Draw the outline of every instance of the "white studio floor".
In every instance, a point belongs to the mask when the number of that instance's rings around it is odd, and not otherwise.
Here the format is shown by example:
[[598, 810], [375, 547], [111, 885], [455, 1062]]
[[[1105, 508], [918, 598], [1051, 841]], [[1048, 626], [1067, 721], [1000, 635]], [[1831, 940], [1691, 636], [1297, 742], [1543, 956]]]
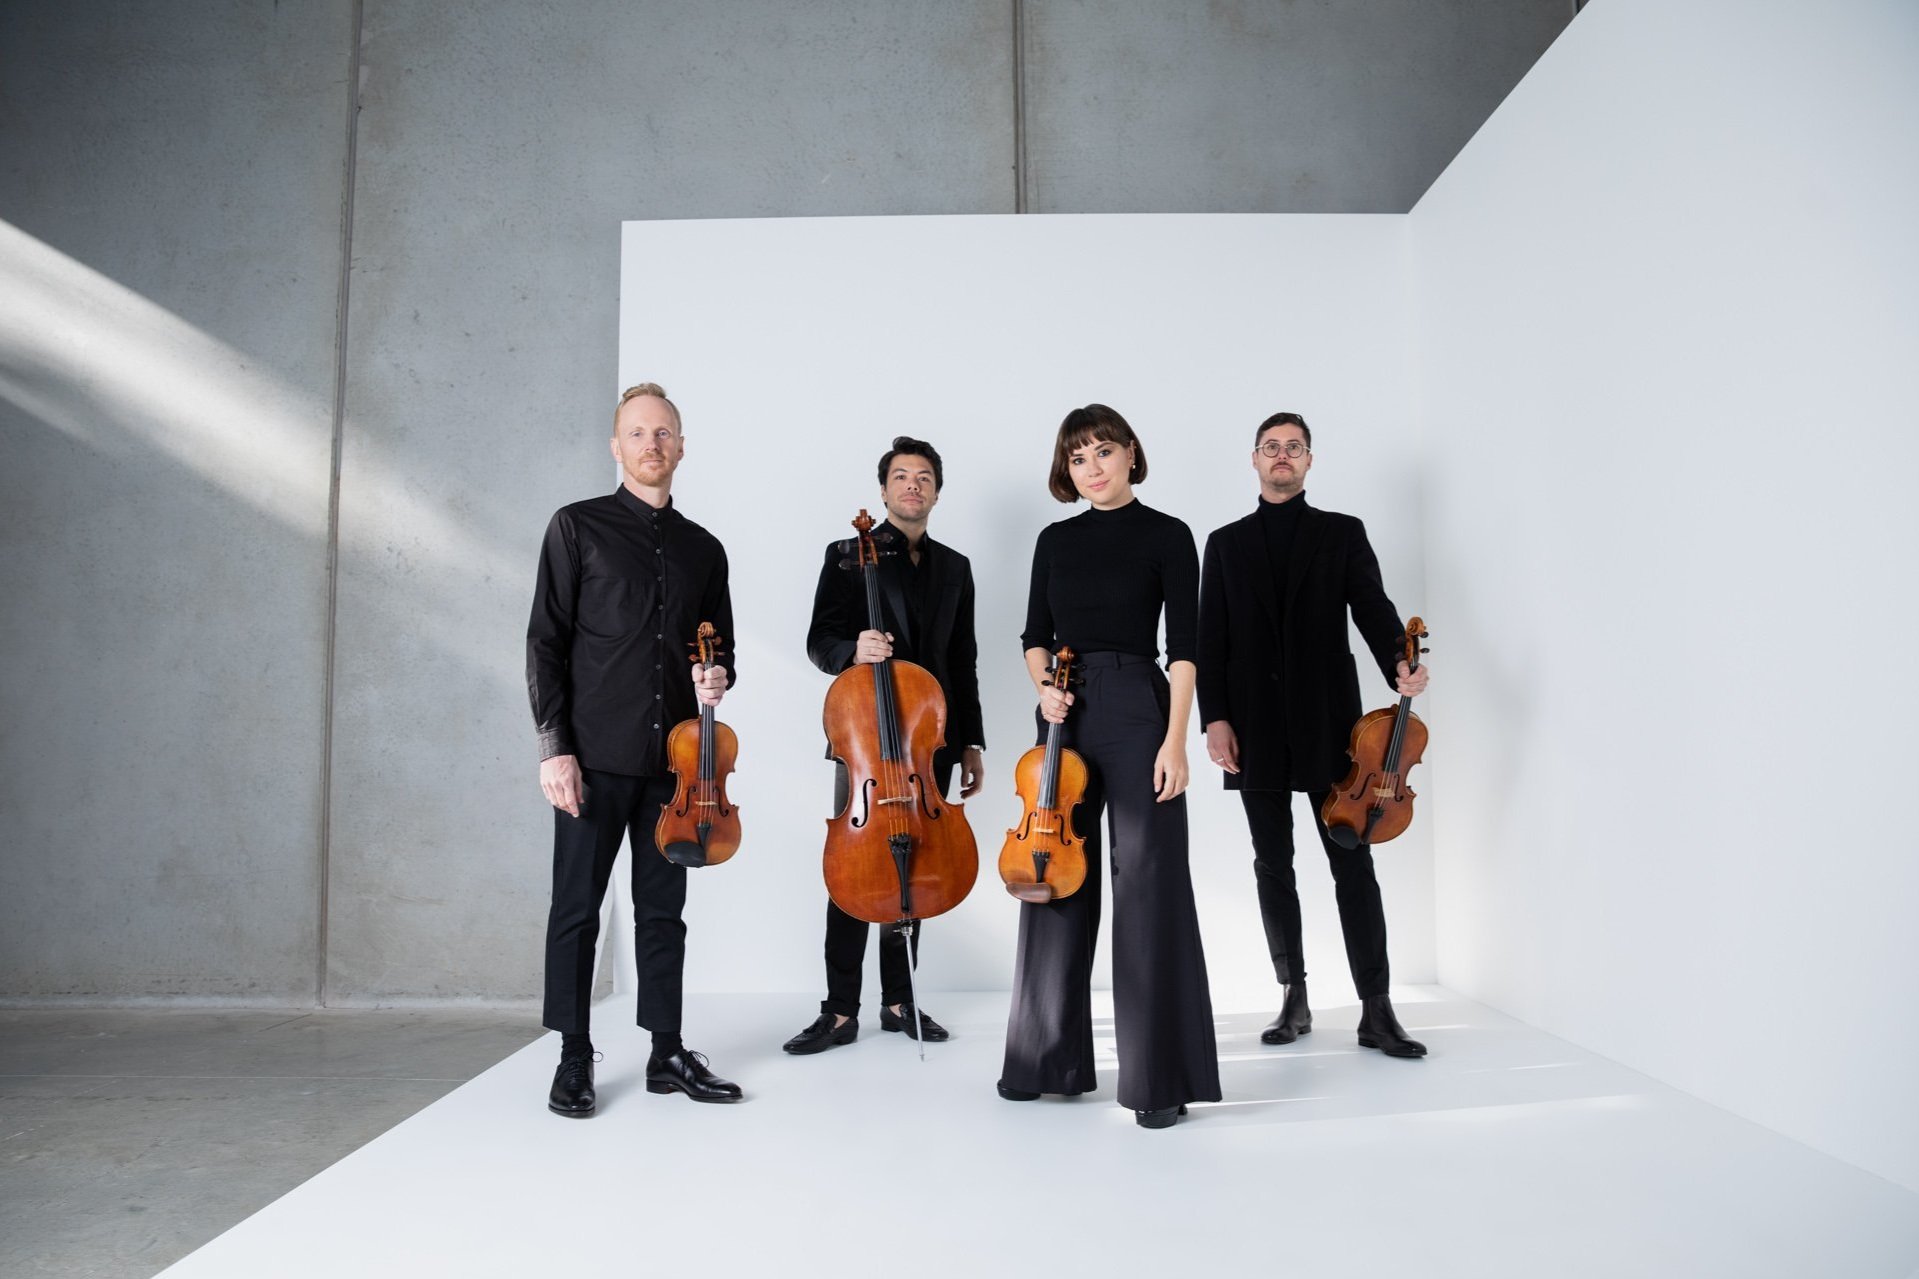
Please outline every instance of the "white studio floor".
[[[1112, 1075], [1092, 1097], [1013, 1104], [994, 1095], [1007, 996], [942, 994], [928, 1004], [955, 1035], [918, 1061], [910, 1041], [863, 1022], [860, 1041], [811, 1058], [785, 1057], [777, 1045], [810, 1018], [810, 1002], [790, 996], [690, 996], [688, 1041], [748, 1092], [743, 1104], [713, 1107], [643, 1090], [646, 1039], [603, 1002], [598, 1013], [600, 1115], [564, 1121], [543, 1108], [558, 1043], [549, 1035], [380, 1137], [166, 1271], [168, 1279], [615, 1274], [779, 1277], [880, 1270], [929, 1275], [1406, 1274], [1424, 1276], [1909, 1276], [1919, 1272], [1919, 1196], [1469, 1001], [1429, 986], [1395, 992], [1402, 1022], [1433, 1051], [1424, 1062], [1393, 1061], [1354, 1045], [1355, 1007], [1315, 1009], [1315, 1033], [1286, 1049], [1258, 1044], [1269, 1008], [1222, 1013], [1218, 1023], [1225, 1102], [1201, 1107], [1172, 1131], [1143, 1131], [1111, 1101]], [[1100, 1049], [1111, 1060], [1111, 1024], [1104, 1020]]]

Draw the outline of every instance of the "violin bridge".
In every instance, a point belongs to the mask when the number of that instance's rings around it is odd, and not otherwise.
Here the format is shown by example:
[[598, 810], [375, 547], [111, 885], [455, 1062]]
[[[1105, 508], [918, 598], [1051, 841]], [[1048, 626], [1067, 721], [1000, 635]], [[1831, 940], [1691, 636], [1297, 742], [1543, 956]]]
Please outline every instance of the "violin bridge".
[[1395, 788], [1389, 787], [1380, 787], [1374, 789], [1372, 792], [1376, 799], [1384, 801], [1393, 799], [1395, 795]]

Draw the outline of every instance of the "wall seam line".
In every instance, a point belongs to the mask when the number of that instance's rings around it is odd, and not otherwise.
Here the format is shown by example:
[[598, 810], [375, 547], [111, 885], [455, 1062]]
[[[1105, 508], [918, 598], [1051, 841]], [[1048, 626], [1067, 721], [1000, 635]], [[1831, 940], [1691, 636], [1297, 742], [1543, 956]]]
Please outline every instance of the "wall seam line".
[[1025, 56], [1025, 0], [1012, 0], [1014, 166], [1015, 214], [1029, 213], [1028, 181], [1029, 177], [1026, 131]]
[[340, 531], [340, 503], [348, 361], [348, 330], [355, 190], [357, 179], [357, 128], [360, 105], [360, 79], [365, 0], [355, 0], [352, 7], [351, 44], [347, 80], [347, 120], [341, 203], [341, 244], [336, 317], [336, 351], [332, 410], [326, 553], [326, 603], [322, 680], [322, 722], [319, 796], [317, 929], [315, 1003], [327, 1007], [330, 948], [330, 900], [332, 777]]

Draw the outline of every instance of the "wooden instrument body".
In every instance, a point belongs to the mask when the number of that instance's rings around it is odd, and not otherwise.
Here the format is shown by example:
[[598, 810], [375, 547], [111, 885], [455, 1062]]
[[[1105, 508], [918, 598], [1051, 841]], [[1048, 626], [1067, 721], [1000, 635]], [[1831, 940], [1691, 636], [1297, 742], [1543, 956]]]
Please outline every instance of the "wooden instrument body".
[[[1411, 710], [1411, 697], [1402, 695], [1395, 708], [1384, 708], [1365, 713], [1352, 729], [1347, 750], [1353, 762], [1347, 776], [1321, 803], [1321, 817], [1330, 839], [1342, 848], [1354, 849], [1393, 839], [1410, 826], [1416, 794], [1406, 783], [1407, 774], [1421, 759], [1429, 738], [1425, 724]], [[1409, 619], [1404, 640], [1404, 659], [1410, 673], [1418, 670], [1423, 649], [1418, 641], [1429, 636], [1422, 618]]]
[[1041, 803], [1048, 747], [1037, 746], [1026, 751], [1016, 763], [1014, 782], [1023, 810], [1019, 825], [1008, 830], [998, 861], [998, 871], [1010, 894], [1024, 901], [1049, 901], [1067, 897], [1081, 888], [1088, 873], [1083, 840], [1072, 824], [1072, 812], [1085, 794], [1088, 778], [1086, 762], [1073, 750], [1058, 748], [1056, 792], [1051, 805]]
[[[675, 795], [662, 810], [655, 831], [656, 846], [663, 851], [675, 845], [692, 844], [702, 849], [705, 857], [699, 864], [710, 866], [725, 862], [738, 850], [742, 836], [738, 811], [725, 793], [725, 781], [735, 768], [738, 750], [737, 737], [731, 727], [712, 718], [709, 707], [700, 718], [684, 720], [672, 729], [667, 740], [667, 759], [677, 781]], [[701, 756], [709, 723], [713, 749], [709, 778], [702, 779]]]
[[[830, 897], [845, 913], [874, 924], [943, 915], [964, 900], [978, 876], [978, 849], [961, 805], [944, 799], [932, 765], [933, 756], [944, 743], [945, 701], [937, 681], [924, 667], [891, 658], [879, 663], [856, 665], [837, 676], [828, 691], [823, 718], [832, 753], [848, 770], [848, 801], [843, 811], [828, 820], [823, 872]], [[882, 731], [881, 679], [889, 681], [899, 740], [889, 751]], [[905, 892], [901, 883], [899, 850], [905, 849]]]
[[1388, 841], [1403, 833], [1412, 822], [1415, 793], [1405, 781], [1411, 768], [1420, 761], [1428, 741], [1428, 730], [1418, 716], [1407, 709], [1397, 770], [1389, 771], [1386, 766], [1399, 710], [1395, 708], [1381, 708], [1366, 713], [1354, 726], [1347, 750], [1354, 762], [1345, 780], [1328, 795], [1322, 806], [1322, 819], [1328, 827], [1344, 827], [1355, 832], [1365, 832], [1375, 804], [1381, 810], [1364, 842], [1369, 844]]

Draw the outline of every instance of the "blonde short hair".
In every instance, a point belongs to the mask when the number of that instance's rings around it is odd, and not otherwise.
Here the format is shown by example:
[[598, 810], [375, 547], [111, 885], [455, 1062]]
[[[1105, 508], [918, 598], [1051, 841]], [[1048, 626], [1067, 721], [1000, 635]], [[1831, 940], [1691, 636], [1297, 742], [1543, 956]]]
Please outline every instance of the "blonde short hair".
[[629, 400], [643, 396], [659, 397], [672, 410], [675, 421], [676, 430], [683, 432], [680, 411], [659, 384], [650, 382], [642, 382], [626, 389], [622, 394], [615, 411], [615, 422], [619, 411]]

